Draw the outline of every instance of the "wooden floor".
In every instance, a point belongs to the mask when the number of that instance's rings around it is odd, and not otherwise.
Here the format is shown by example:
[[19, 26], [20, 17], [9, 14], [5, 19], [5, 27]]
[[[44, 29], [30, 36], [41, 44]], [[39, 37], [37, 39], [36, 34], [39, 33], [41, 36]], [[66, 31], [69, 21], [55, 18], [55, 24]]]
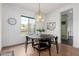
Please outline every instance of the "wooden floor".
[[[74, 48], [70, 46], [62, 44], [59, 44], [59, 54], [57, 54], [56, 50], [55, 45], [52, 45], [51, 50], [51, 55], [54, 56], [79, 56], [79, 49], [78, 48]], [[16, 46], [7, 48], [3, 48], [2, 52], [3, 51], [12, 51], [13, 49], [15, 56], [38, 56], [39, 55], [37, 50], [33, 48], [32, 47], [30, 43], [28, 46], [28, 48], [26, 54], [25, 51], [25, 45], [24, 44], [22, 45]], [[41, 51], [41, 56], [49, 56], [49, 51], [47, 50], [43, 50], [45, 51]]]

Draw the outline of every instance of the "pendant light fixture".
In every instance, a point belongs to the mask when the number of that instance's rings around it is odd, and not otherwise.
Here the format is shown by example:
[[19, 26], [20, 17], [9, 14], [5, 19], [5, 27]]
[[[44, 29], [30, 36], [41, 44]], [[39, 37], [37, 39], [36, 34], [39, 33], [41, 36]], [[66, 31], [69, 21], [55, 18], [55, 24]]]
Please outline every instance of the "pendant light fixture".
[[38, 11], [36, 15], [36, 20], [39, 21], [44, 21], [44, 17], [42, 12], [40, 8], [40, 2], [38, 6], [38, 8], [39, 6]]

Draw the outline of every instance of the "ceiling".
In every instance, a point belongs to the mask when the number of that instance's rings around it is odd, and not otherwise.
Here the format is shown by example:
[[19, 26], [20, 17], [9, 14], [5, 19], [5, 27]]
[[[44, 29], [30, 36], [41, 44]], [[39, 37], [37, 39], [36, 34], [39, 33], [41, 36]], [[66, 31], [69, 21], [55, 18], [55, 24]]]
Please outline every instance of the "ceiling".
[[[42, 13], [46, 14], [55, 10], [58, 8], [60, 8], [65, 5], [68, 5], [70, 3], [40, 3], [40, 9], [41, 9]], [[39, 4], [37, 3], [14, 3], [14, 5], [16, 5], [29, 10], [35, 12], [39, 11], [38, 10], [38, 6]]]

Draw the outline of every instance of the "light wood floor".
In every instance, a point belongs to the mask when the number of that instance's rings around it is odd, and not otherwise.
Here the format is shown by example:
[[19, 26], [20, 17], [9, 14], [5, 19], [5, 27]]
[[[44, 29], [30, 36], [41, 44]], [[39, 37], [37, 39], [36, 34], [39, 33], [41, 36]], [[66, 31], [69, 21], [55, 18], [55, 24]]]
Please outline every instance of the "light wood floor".
[[[52, 45], [51, 50], [51, 55], [54, 56], [79, 56], [79, 49], [78, 48], [74, 48], [70, 46], [62, 44], [59, 44], [59, 54], [57, 54], [55, 45]], [[28, 46], [27, 53], [25, 53], [25, 45], [24, 44], [22, 45], [16, 46], [7, 48], [3, 48], [2, 52], [3, 51], [12, 51], [13, 49], [15, 56], [38, 56], [39, 55], [37, 50], [33, 48], [32, 47], [30, 43]], [[41, 56], [49, 56], [49, 53], [48, 48], [47, 50], [41, 51]]]

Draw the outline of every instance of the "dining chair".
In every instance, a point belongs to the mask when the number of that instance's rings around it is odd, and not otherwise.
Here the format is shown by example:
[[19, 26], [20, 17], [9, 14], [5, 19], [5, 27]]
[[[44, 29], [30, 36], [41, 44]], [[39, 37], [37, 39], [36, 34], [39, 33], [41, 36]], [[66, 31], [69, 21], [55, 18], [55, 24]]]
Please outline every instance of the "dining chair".
[[59, 48], [58, 43], [58, 37], [56, 35], [56, 37], [51, 39], [51, 44], [52, 44], [56, 45], [57, 55], [58, 53]]
[[30, 38], [27, 36], [26, 35], [25, 47], [25, 52], [27, 52], [27, 50], [28, 44], [32, 43], [32, 47], [34, 47], [35, 43], [34, 45], [34, 42], [37, 42], [32, 39], [32, 42], [28, 43], [30, 42], [28, 42]]
[[58, 37], [56, 35], [55, 40], [55, 41], [57, 53], [57, 55], [59, 50], [58, 41]]
[[39, 41], [36, 45], [32, 46], [37, 49], [39, 53], [39, 57], [40, 56], [40, 52], [47, 49], [49, 50], [49, 55], [51, 55], [51, 49], [50, 51], [51, 45], [51, 41], [49, 39], [45, 39], [45, 40], [42, 39], [40, 40]]
[[27, 52], [28, 40], [29, 39], [27, 35], [26, 37], [25, 48], [25, 52]]

